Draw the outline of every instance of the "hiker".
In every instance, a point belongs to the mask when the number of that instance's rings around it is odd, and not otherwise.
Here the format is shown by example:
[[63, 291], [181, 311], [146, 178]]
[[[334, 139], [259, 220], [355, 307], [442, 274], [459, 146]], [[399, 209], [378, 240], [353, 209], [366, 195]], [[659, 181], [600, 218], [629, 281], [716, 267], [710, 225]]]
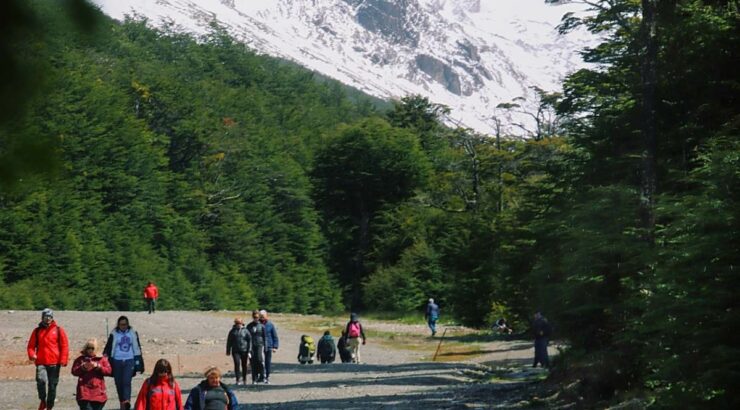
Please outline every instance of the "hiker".
[[352, 363], [361, 363], [360, 350], [360, 344], [365, 345], [366, 343], [366, 337], [362, 325], [359, 321], [358, 315], [355, 313], [351, 313], [350, 320], [346, 326], [346, 332], [351, 355], [351, 359]]
[[425, 313], [425, 318], [432, 333], [433, 338], [436, 334], [436, 323], [439, 317], [440, 310], [438, 305], [434, 303], [434, 298], [429, 298]]
[[342, 363], [347, 363], [351, 362], [352, 356], [348, 346], [348, 340], [346, 330], [343, 330], [340, 338], [337, 344], [337, 349], [339, 353], [340, 357]]
[[117, 327], [112, 330], [108, 337], [103, 353], [110, 361], [112, 368], [114, 380], [121, 409], [126, 410], [132, 408], [130, 403], [132, 388], [132, 379], [137, 371], [143, 374], [144, 370], [141, 346], [138, 333], [130, 325], [127, 316], [120, 316], [117, 321]]
[[217, 367], [209, 367], [204, 373], [205, 379], [191, 390], [185, 403], [184, 410], [209, 410], [213, 409], [224, 410], [238, 410], [238, 402], [235, 394], [228, 386], [221, 381], [221, 370]]
[[317, 360], [323, 364], [328, 363], [332, 363], [335, 361], [336, 353], [337, 349], [333, 338], [329, 330], [324, 332], [323, 337], [319, 340], [317, 350]]
[[148, 313], [151, 314], [155, 312], [156, 305], [156, 301], [158, 297], [158, 288], [150, 280], [144, 290], [144, 297], [147, 304], [148, 309]]
[[180, 388], [172, 372], [172, 367], [169, 361], [165, 359], [159, 359], [156, 363], [151, 376], [144, 380], [136, 400], [134, 410], [182, 410], [183, 407]]
[[60, 368], [67, 365], [69, 353], [68, 346], [68, 339], [64, 329], [55, 323], [53, 310], [46, 308], [41, 313], [41, 321], [32, 333], [27, 344], [27, 352], [29, 360], [33, 361], [36, 367], [35, 380], [36, 378], [38, 396], [40, 400], [38, 410], [52, 409], [55, 403], [56, 389], [59, 380]]
[[251, 359], [250, 357], [251, 366], [252, 384], [260, 383], [265, 381], [264, 364], [264, 358], [266, 334], [264, 325], [259, 320], [259, 311], [255, 310], [252, 313], [252, 322], [246, 326], [251, 337]]
[[260, 310], [260, 321], [265, 327], [265, 333], [266, 337], [265, 344], [265, 384], [269, 384], [269, 382], [271, 371], [271, 362], [273, 353], [277, 352], [279, 345], [279, 340], [276, 328], [273, 322], [269, 320], [268, 313], [265, 309]]
[[300, 341], [297, 359], [300, 364], [313, 364], [313, 356], [315, 352], [315, 348], [314, 341], [312, 337], [308, 335], [302, 335]]
[[234, 324], [227, 337], [226, 356], [232, 355], [234, 366], [234, 372], [236, 380], [236, 385], [246, 384], [246, 379], [248, 359], [251, 351], [251, 335], [245, 326], [242, 318], [238, 317], [234, 319]]
[[85, 344], [80, 352], [80, 356], [74, 360], [71, 371], [72, 375], [77, 376], [78, 380], [76, 392], [76, 399], [79, 406], [80, 410], [102, 410], [107, 400], [106, 387], [104, 377], [112, 375], [112, 368], [107, 358], [103, 356], [97, 356], [98, 343], [96, 339], [90, 339]]
[[536, 367], [538, 363], [543, 367], [549, 367], [549, 360], [547, 348], [552, 329], [548, 321], [540, 312], [536, 312], [534, 316], [534, 320], [532, 326], [535, 339], [534, 343], [535, 353], [533, 365], [532, 367]]
[[492, 327], [492, 330], [495, 332], [509, 334], [513, 333], [513, 329], [509, 327], [507, 323], [505, 318], [501, 318], [496, 321]]

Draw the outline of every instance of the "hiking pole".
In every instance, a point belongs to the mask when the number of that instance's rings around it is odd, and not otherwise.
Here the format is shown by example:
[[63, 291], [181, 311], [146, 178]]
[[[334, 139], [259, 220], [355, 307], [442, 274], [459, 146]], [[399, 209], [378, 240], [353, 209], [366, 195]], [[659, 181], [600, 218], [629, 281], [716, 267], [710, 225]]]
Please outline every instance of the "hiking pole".
[[441, 345], [444, 339], [447, 329], [446, 327], [445, 329], [439, 343], [437, 348], [433, 357], [433, 361], [435, 361], [441, 347]]

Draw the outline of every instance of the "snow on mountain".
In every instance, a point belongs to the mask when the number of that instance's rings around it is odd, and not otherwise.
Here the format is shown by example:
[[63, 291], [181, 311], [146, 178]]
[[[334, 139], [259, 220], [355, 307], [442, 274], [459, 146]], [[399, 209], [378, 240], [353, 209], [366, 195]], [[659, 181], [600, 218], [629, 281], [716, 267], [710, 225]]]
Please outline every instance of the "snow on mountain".
[[105, 13], [117, 19], [136, 12], [155, 24], [172, 23], [188, 32], [205, 33], [213, 21], [225, 27], [233, 36], [258, 52], [287, 59], [381, 98], [398, 98], [411, 94], [421, 94], [452, 109], [451, 120], [485, 133], [492, 132], [496, 105], [520, 97], [533, 98], [532, 85], [551, 91], [557, 90], [564, 75], [584, 65], [578, 52], [594, 40], [582, 31], [560, 37], [555, 29], [562, 15], [568, 12], [582, 13], [583, 5], [573, 3], [549, 4], [541, 0], [156, 0], [92, 0]]

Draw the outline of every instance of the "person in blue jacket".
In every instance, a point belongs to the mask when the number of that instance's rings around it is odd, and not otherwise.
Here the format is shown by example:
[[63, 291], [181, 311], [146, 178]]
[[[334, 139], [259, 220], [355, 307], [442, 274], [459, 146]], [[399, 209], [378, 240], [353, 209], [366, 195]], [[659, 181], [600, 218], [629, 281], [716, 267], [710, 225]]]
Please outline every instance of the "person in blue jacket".
[[192, 389], [184, 406], [184, 410], [201, 410], [214, 409], [239, 410], [238, 402], [235, 394], [228, 386], [221, 381], [221, 370], [217, 367], [209, 367], [204, 373], [205, 379]]
[[427, 319], [428, 326], [432, 332], [432, 336], [436, 336], [436, 323], [439, 317], [440, 310], [439, 306], [435, 303], [433, 298], [430, 298], [427, 305], [425, 313], [425, 319]]
[[271, 359], [273, 353], [277, 352], [279, 345], [279, 340], [276, 328], [272, 321], [269, 320], [267, 311], [263, 309], [264, 310], [260, 310], [260, 322], [264, 325], [266, 338], [265, 343], [265, 376], [264, 383], [268, 385], [271, 372]]

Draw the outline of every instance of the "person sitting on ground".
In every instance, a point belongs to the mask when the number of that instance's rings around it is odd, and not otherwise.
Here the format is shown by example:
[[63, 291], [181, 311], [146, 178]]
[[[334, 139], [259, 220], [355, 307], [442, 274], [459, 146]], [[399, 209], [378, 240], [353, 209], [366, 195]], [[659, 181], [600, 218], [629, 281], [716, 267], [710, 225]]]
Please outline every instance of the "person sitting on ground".
[[236, 396], [232, 390], [225, 384], [221, 380], [221, 372], [218, 367], [212, 366], [204, 371], [205, 380], [203, 380], [191, 390], [185, 403], [184, 410], [209, 410], [213, 409], [224, 410], [236, 410], [239, 408]]
[[317, 350], [317, 359], [323, 364], [328, 363], [332, 363], [335, 361], [336, 353], [336, 348], [334, 340], [329, 330], [324, 332], [323, 337], [319, 340]]
[[313, 356], [315, 352], [315, 348], [314, 341], [312, 337], [308, 335], [302, 335], [299, 347], [299, 352], [297, 358], [300, 364], [313, 364]]
[[81, 355], [75, 359], [71, 371], [72, 375], [77, 376], [78, 380], [76, 392], [76, 399], [79, 406], [80, 410], [102, 410], [107, 400], [106, 388], [104, 376], [112, 376], [112, 368], [106, 356], [97, 356], [96, 353], [98, 346], [97, 339], [90, 339], [85, 344], [80, 353]]
[[350, 363], [352, 358], [351, 351], [349, 350], [347, 334], [344, 329], [340, 338], [337, 344], [337, 349], [339, 353], [340, 357], [342, 363]]
[[513, 333], [513, 329], [509, 327], [506, 321], [506, 319], [502, 318], [500, 318], [500, 319], [496, 321], [492, 327], [492, 330], [496, 332], [502, 333], [509, 334]]

